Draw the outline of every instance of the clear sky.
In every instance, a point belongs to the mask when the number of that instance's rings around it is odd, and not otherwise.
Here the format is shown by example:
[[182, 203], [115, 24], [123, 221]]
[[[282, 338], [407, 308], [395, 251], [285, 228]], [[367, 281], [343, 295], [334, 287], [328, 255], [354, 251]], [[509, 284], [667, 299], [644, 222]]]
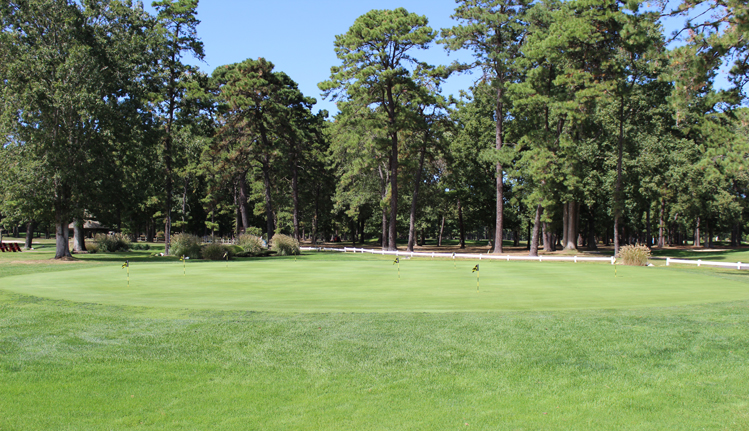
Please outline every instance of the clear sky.
[[[335, 36], [346, 32], [357, 17], [372, 9], [392, 9], [400, 7], [428, 17], [430, 26], [436, 30], [456, 24], [450, 17], [455, 7], [455, 0], [384, 0], [368, 1], [346, 0], [288, 0], [284, 1], [232, 0], [200, 0], [198, 8], [198, 35], [203, 42], [206, 54], [205, 63], [194, 63], [209, 75], [218, 66], [239, 62], [249, 58], [263, 57], [272, 62], [277, 71], [283, 71], [299, 84], [300, 89], [305, 95], [317, 98], [316, 109], [326, 109], [335, 113], [335, 104], [322, 99], [317, 84], [329, 78], [331, 66], [341, 64], [334, 52]], [[470, 54], [452, 54], [448, 56], [442, 45], [434, 45], [428, 50], [416, 51], [415, 58], [434, 64], [447, 64], [457, 59], [470, 61]], [[443, 93], [457, 95], [460, 89], [467, 89], [479, 74], [451, 77], [443, 87]], [[148, 0], [145, 8], [155, 14]]]

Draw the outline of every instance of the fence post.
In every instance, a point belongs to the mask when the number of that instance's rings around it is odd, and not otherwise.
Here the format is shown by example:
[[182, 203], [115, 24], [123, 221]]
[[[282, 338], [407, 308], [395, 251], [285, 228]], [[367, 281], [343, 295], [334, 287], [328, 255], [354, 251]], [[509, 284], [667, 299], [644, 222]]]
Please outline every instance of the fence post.
[[[615, 265], [615, 256], [612, 256], [611, 259], [611, 264], [614, 265]], [[667, 261], [667, 266], [668, 264], [668, 259]]]
[[574, 263], [577, 263], [577, 255], [575, 255], [574, 258]]
[[737, 262], [737, 269], [740, 270], [741, 268], [741, 262]]
[[701, 265], [701, 259], [698, 259], [697, 263], [698, 261], [697, 266], [700, 267]]

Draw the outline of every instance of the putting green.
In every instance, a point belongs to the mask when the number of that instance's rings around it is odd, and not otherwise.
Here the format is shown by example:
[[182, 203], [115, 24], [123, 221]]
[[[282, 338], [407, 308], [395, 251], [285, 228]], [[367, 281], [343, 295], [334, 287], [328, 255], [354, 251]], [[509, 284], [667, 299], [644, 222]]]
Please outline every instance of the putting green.
[[629, 308], [649, 306], [665, 306], [749, 299], [749, 283], [715, 277], [713, 273], [685, 272], [663, 267], [617, 267], [617, 278], [612, 265], [592, 264], [480, 261], [480, 285], [477, 292], [476, 275], [470, 271], [477, 261], [466, 261], [401, 259], [399, 280], [397, 269], [390, 258], [365, 255], [320, 256], [313, 254], [298, 258], [276, 258], [239, 261], [225, 262], [188, 262], [183, 276], [183, 264], [176, 262], [133, 263], [130, 268], [130, 287], [127, 286], [126, 271], [119, 266], [105, 265], [80, 269], [3, 278], [3, 289], [24, 294], [57, 299], [108, 304], [184, 308], [303, 312], [426, 312]]

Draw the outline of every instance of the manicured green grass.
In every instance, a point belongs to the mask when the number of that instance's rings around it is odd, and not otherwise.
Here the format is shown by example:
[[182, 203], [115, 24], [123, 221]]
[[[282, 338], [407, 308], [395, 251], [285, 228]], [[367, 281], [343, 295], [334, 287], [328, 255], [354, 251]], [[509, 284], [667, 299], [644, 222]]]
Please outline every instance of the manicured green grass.
[[[481, 262], [481, 290], [477, 294], [472, 261], [458, 261], [402, 260], [400, 282], [391, 258], [367, 255], [315, 254], [297, 258], [265, 258], [229, 262], [188, 262], [186, 278], [179, 262], [135, 253], [119, 255], [92, 255], [74, 264], [11, 264], [0, 257], [0, 430], [199, 429], [302, 429], [321, 430], [430, 429], [565, 430], [576, 429], [635, 430], [709, 429], [749, 429], [749, 336], [749, 283], [744, 272], [698, 268], [616, 268], [603, 264]], [[131, 259], [132, 289], [125, 288], [125, 270], [119, 266], [126, 255]]]
[[582, 263], [481, 261], [479, 287], [477, 291], [477, 276], [471, 270], [478, 261], [413, 259], [401, 258], [400, 277], [391, 257], [364, 254], [314, 253], [296, 258], [271, 258], [226, 262], [189, 261], [186, 265], [176, 261], [149, 263], [131, 262], [129, 289], [125, 270], [119, 265], [102, 265], [57, 273], [38, 273], [5, 278], [5, 289], [17, 293], [59, 299], [117, 305], [303, 312], [424, 312], [588, 309], [665, 306], [749, 299], [748, 273], [735, 273], [733, 279], [717, 278], [713, 272], [693, 272], [661, 267], [627, 267], [598, 263]]

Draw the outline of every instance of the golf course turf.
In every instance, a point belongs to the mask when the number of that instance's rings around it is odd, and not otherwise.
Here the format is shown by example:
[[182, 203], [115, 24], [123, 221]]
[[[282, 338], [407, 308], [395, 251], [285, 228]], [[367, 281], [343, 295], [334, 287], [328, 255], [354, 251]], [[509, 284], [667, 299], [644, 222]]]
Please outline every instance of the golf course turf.
[[182, 262], [131, 257], [129, 290], [121, 258], [55, 266], [5, 263], [0, 271], [0, 429], [501, 429], [749, 429], [749, 336], [749, 282], [743, 272], [692, 268], [626, 267], [597, 264], [514, 262], [480, 262], [480, 290], [471, 269], [478, 262], [422, 259], [400, 260], [400, 279], [390, 257], [328, 253], [291, 257], [217, 262]]

